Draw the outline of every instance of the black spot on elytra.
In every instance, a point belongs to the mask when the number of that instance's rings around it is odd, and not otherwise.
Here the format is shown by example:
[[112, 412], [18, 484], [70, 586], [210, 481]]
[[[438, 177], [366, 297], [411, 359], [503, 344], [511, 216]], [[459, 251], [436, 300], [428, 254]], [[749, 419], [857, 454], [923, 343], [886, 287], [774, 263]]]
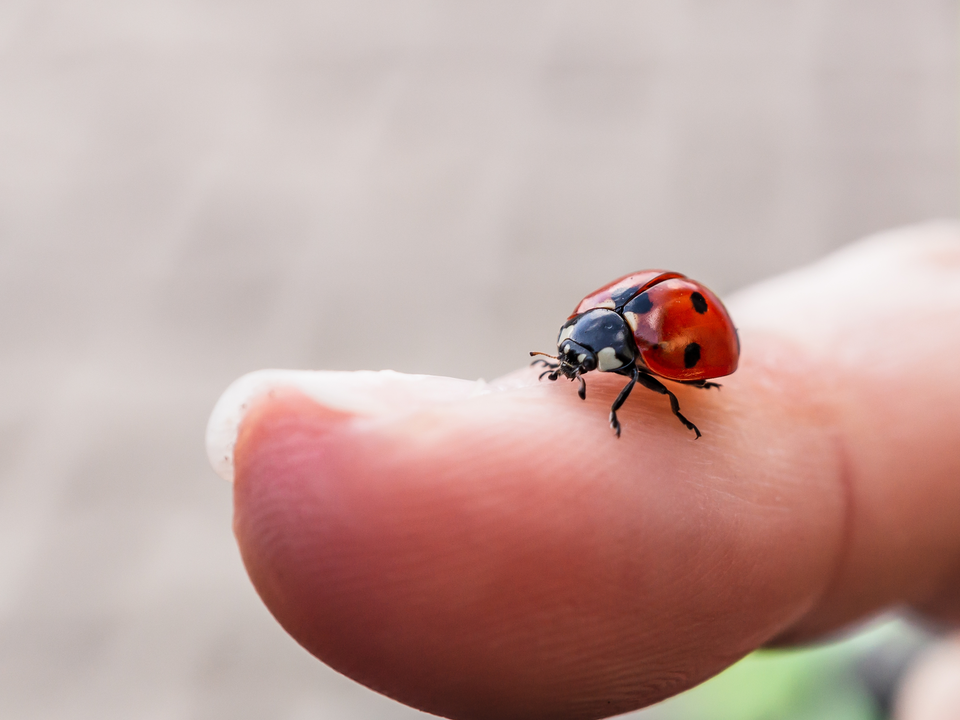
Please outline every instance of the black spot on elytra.
[[638, 285], [630, 287], [624, 288], [612, 294], [611, 298], [615, 306], [619, 308], [631, 299], [638, 289]]
[[706, 300], [700, 293], [695, 291], [690, 296], [692, 304], [697, 313], [702, 314], [707, 311], [708, 307]]
[[687, 369], [693, 368], [700, 360], [701, 356], [701, 349], [698, 343], [693, 342], [687, 345], [684, 351], [684, 364]]
[[652, 309], [653, 305], [652, 301], [647, 292], [645, 292], [638, 295], [627, 303], [623, 308], [624, 312], [632, 312], [639, 315], [647, 313]]

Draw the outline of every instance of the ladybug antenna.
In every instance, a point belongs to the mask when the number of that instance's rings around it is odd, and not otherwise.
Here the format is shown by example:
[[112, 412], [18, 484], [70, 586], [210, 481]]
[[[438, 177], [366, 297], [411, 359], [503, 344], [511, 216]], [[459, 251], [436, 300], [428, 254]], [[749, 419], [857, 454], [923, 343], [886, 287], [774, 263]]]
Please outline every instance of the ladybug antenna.
[[531, 356], [544, 356], [555, 360], [559, 359], [556, 356], [550, 355], [546, 353], [537, 351], [530, 351], [529, 354]]

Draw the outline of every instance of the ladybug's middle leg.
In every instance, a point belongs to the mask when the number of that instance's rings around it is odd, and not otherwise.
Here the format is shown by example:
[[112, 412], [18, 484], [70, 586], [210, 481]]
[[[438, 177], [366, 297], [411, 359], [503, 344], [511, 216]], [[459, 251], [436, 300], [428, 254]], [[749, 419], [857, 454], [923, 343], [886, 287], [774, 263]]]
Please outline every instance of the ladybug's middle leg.
[[629, 396], [638, 379], [639, 371], [634, 364], [630, 369], [620, 373], [625, 374], [630, 371], [630, 379], [627, 385], [623, 388], [611, 407], [609, 419], [611, 427], [616, 433], [616, 435], [619, 439], [621, 432], [621, 426], [617, 417], [616, 412], [624, 403]]
[[662, 383], [654, 377], [644, 372], [639, 372], [637, 379], [640, 383], [649, 389], [661, 394], [666, 394], [669, 398], [672, 412], [681, 422], [687, 428], [694, 431], [698, 440], [701, 436], [699, 429], [683, 415], [680, 411], [679, 403], [675, 395]]

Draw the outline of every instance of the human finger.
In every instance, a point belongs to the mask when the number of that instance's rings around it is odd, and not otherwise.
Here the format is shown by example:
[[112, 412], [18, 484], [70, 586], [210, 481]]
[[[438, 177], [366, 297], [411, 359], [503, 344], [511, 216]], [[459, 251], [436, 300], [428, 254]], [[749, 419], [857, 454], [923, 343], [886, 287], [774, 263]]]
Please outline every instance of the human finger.
[[956, 720], [960, 715], [960, 642], [956, 637], [933, 646], [908, 672], [899, 690], [895, 705], [894, 716], [895, 720]]
[[[846, 576], [871, 578], [876, 557], [860, 549], [878, 529], [851, 512], [874, 499], [861, 479], [875, 457], [860, 446], [875, 441], [847, 413], [865, 398], [844, 387], [844, 365], [757, 321], [743, 328], [744, 363], [719, 395], [684, 387], [677, 391], [686, 413], [696, 416], [705, 438], [694, 442], [655, 395], [623, 408], [624, 438], [614, 441], [601, 418], [619, 388], [606, 376], [594, 379], [585, 404], [567, 387], [535, 383], [528, 372], [484, 391], [456, 382], [422, 402], [407, 381], [366, 392], [369, 397], [410, 395], [411, 400], [372, 410], [313, 386], [307, 381], [276, 382], [247, 407], [236, 444], [236, 530], [251, 578], [278, 620], [312, 653], [356, 679], [417, 707], [454, 717], [599, 717], [639, 707], [695, 684], [769, 639], [810, 636], [906, 595], [905, 587], [883, 585], [867, 594], [844, 591]], [[914, 568], [895, 570], [905, 583], [941, 571], [911, 555], [950, 545], [937, 521], [937, 530], [894, 559]], [[905, 533], [922, 502], [910, 499], [902, 516], [880, 502]], [[957, 457], [939, 463], [913, 458], [925, 484]], [[746, 309], [777, 292], [739, 303]], [[322, 384], [332, 388], [341, 382], [328, 374]]]

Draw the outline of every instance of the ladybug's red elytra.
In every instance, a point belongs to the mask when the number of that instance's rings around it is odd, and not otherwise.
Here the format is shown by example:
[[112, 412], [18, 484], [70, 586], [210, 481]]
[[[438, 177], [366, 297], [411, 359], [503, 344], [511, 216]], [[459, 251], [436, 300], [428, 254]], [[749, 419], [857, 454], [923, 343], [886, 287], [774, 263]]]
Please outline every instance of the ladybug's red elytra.
[[700, 430], [681, 413], [677, 397], [657, 378], [661, 378], [705, 389], [721, 386], [707, 380], [731, 374], [737, 369], [740, 349], [737, 332], [727, 311], [719, 299], [703, 285], [678, 273], [659, 270], [647, 270], [628, 275], [603, 287], [584, 298], [560, 329], [557, 357], [533, 351], [530, 355], [543, 355], [555, 361], [535, 360], [549, 368], [540, 375], [554, 381], [561, 375], [579, 382], [578, 395], [585, 400], [586, 386], [582, 376], [589, 371], [611, 372], [627, 376], [629, 380], [612, 405], [609, 418], [612, 429], [620, 436], [621, 427], [616, 412], [627, 399], [636, 383], [669, 397], [673, 414], [700, 438]]

